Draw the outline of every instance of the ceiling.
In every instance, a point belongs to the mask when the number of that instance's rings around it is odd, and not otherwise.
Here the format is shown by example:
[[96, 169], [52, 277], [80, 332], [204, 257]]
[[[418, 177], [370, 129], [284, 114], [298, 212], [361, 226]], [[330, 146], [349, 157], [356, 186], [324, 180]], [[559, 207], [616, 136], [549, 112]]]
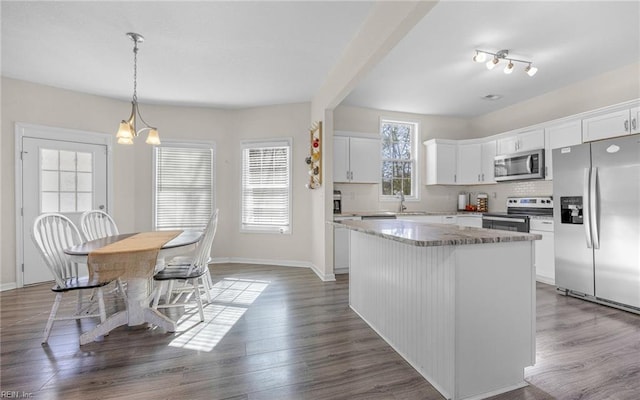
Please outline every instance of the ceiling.
[[[131, 98], [133, 87], [133, 44], [124, 33], [134, 31], [146, 36], [138, 55], [138, 98], [143, 103], [201, 106], [231, 109], [310, 101], [321, 86], [372, 8], [372, 2], [358, 1], [242, 2], [150, 2], [2, 2], [2, 76], [124, 100]], [[611, 70], [640, 61], [640, 1], [611, 2], [571, 1], [543, 2], [507, 1], [446, 1], [438, 4], [357, 86], [343, 102], [348, 105], [414, 113], [471, 117], [485, 114]], [[475, 48], [490, 51], [508, 49], [513, 57], [532, 61], [539, 71], [534, 77], [527, 76], [519, 63], [512, 75], [505, 75], [500, 66], [490, 72], [484, 65], [471, 62]], [[501, 95], [501, 100], [488, 101], [481, 98], [489, 94]]]

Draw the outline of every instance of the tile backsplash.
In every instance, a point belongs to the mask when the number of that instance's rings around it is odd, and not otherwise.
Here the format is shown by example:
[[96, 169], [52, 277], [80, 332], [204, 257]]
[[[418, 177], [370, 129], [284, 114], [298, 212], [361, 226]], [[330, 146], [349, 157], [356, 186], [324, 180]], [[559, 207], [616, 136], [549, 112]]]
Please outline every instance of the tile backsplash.
[[[471, 204], [476, 204], [477, 193], [488, 193], [488, 208], [490, 212], [506, 212], [506, 197], [545, 196], [552, 195], [553, 185], [552, 181], [536, 180], [525, 181], [487, 185], [459, 186], [438, 185], [430, 186], [421, 185], [421, 201], [409, 201], [405, 203], [408, 211], [453, 212], [457, 210], [457, 197], [459, 193], [471, 193]], [[343, 212], [362, 211], [397, 211], [398, 201], [379, 201], [379, 186], [375, 184], [334, 184], [334, 189], [341, 190], [342, 194], [342, 206]]]
[[487, 193], [489, 197], [488, 207], [490, 212], [506, 212], [506, 201], [507, 197], [547, 196], [553, 194], [553, 182], [546, 180], [530, 180], [508, 183], [501, 183], [493, 185], [478, 185], [466, 187], [466, 191], [471, 193], [472, 202], [474, 202], [478, 193]]

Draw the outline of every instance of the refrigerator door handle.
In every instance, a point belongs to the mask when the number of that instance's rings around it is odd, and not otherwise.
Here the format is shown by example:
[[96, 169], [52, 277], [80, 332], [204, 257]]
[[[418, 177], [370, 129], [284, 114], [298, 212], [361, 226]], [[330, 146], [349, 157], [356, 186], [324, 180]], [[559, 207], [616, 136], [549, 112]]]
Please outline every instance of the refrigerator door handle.
[[589, 248], [593, 248], [592, 242], [590, 218], [591, 216], [590, 209], [591, 211], [590, 202], [590, 168], [584, 168], [583, 193], [583, 215], [584, 227], [586, 239], [587, 247]]
[[593, 166], [591, 173], [590, 182], [590, 216], [591, 224], [593, 247], [595, 249], [599, 249], [598, 225], [597, 216], [598, 207], [597, 188], [597, 182], [598, 168]]

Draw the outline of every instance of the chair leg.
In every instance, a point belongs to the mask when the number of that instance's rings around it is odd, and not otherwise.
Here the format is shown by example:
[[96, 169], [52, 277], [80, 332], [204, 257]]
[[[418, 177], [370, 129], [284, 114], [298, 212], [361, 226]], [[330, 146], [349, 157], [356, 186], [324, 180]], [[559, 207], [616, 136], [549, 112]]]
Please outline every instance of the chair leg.
[[212, 287], [211, 285], [210, 287], [209, 281], [206, 276], [202, 276], [200, 279], [202, 280], [202, 284], [205, 290], [206, 297], [207, 299], [207, 303], [212, 303], [211, 291]]
[[104, 300], [104, 296], [102, 288], [98, 288], [97, 291], [98, 304], [100, 316], [100, 320], [102, 324], [106, 319], [106, 312]]
[[49, 335], [55, 319], [62, 297], [63, 293], [57, 293], [53, 303], [49, 318], [46, 325], [43, 339], [42, 343], [47, 343]]
[[153, 303], [152, 308], [156, 310], [157, 310], [160, 297], [162, 296], [165, 281], [159, 281], [161, 282], [157, 282], [158, 286], [155, 290], [156, 292], [153, 299]]
[[197, 281], [198, 279], [197, 278], [192, 280], [194, 290], [198, 307], [199, 311], [200, 319], [201, 322], [204, 322], [204, 316], [202, 300], [200, 293], [200, 289]]

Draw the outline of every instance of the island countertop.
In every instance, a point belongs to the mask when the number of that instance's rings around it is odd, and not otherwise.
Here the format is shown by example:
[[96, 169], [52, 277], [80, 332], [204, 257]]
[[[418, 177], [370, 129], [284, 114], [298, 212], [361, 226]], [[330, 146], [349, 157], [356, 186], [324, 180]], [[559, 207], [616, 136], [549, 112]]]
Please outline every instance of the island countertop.
[[451, 224], [444, 224], [426, 223], [393, 219], [384, 219], [380, 220], [369, 220], [363, 221], [351, 220], [332, 223], [337, 226], [342, 226], [357, 231], [419, 247], [477, 244], [540, 240], [543, 236], [536, 234], [460, 226]]

